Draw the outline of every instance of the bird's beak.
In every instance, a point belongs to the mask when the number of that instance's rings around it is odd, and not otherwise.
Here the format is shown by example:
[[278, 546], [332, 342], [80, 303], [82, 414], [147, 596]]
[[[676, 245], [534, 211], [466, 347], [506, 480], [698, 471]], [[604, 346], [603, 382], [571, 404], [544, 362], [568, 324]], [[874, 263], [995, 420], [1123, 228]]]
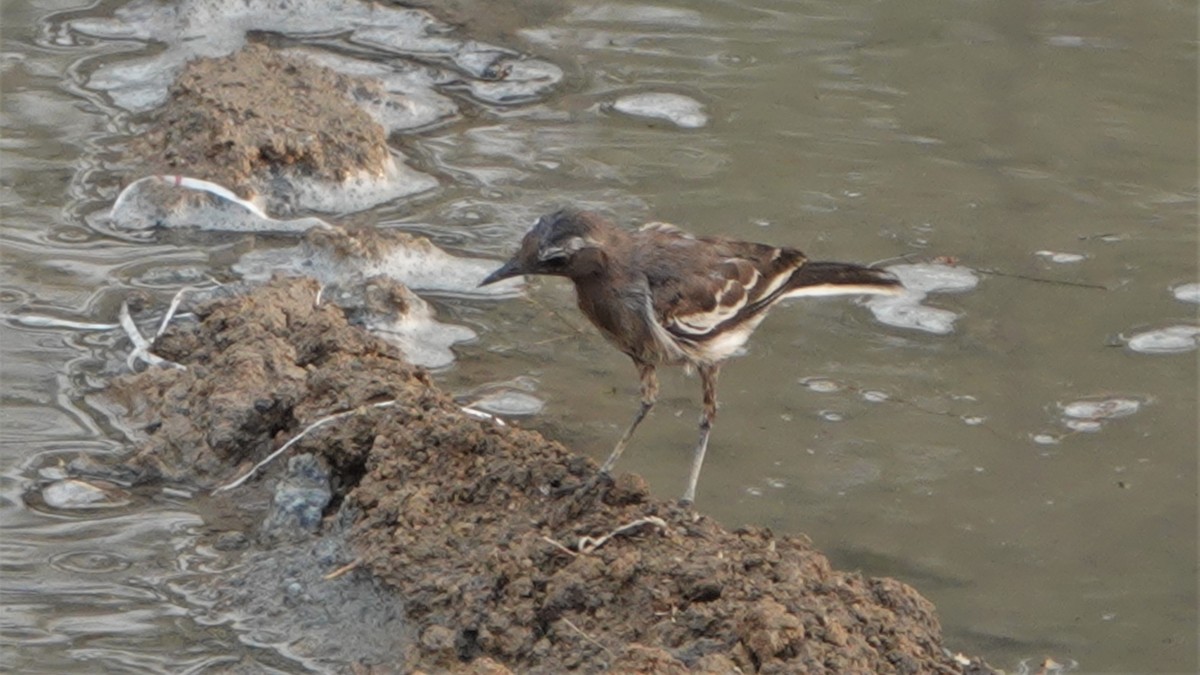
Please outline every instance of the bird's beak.
[[523, 274], [522, 268], [517, 259], [513, 258], [483, 279], [479, 284], [480, 287], [488, 285], [504, 279], [516, 276]]

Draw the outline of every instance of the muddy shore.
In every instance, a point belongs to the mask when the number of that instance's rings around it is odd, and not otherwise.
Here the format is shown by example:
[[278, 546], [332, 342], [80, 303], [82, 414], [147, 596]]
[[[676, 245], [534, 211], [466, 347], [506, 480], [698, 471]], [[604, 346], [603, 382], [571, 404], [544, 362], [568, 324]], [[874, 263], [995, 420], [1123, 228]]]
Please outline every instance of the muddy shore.
[[[427, 373], [406, 363], [397, 349], [347, 322], [339, 307], [318, 301], [318, 285], [309, 279], [278, 279], [248, 294], [211, 301], [196, 309], [196, 321], [176, 322], [156, 344], [155, 353], [186, 368], [157, 368], [116, 380], [109, 394], [143, 433], [131, 462], [141, 481], [162, 480], [211, 487], [247, 470], [251, 463], [298, 436], [288, 455], [312, 454], [329, 471], [333, 499], [326, 511], [326, 530], [338, 529], [346, 544], [339, 556], [308, 558], [324, 574], [349, 559], [352, 584], [379, 584], [401, 604], [407, 640], [395, 642], [400, 653], [347, 659], [353, 664], [382, 672], [432, 671], [503, 672], [820, 672], [927, 673], [988, 672], [978, 663], [965, 665], [946, 651], [933, 606], [905, 583], [838, 571], [802, 537], [780, 536], [759, 527], [728, 530], [701, 514], [652, 497], [639, 477], [626, 473], [588, 493], [576, 489], [596, 471], [596, 464], [535, 433], [468, 414], [435, 385]], [[288, 462], [282, 457], [249, 484], [214, 497], [237, 501], [273, 482]], [[308, 426], [338, 413], [342, 415], [304, 434]], [[319, 630], [356, 631], [354, 625], [325, 626]]]
[[[540, 435], [462, 410], [423, 369], [409, 364], [398, 347], [353, 324], [313, 279], [278, 277], [251, 292], [226, 292], [193, 308], [194, 319], [175, 321], [154, 346], [155, 354], [181, 367], [156, 367], [115, 380], [105, 396], [135, 435], [136, 451], [127, 464], [136, 482], [167, 482], [204, 492], [239, 475], [287, 442], [291, 447], [247, 484], [206, 498], [235, 514], [236, 527], [214, 526], [209, 544], [243, 563], [215, 583], [213, 606], [240, 607], [248, 625], [269, 624], [300, 657], [336, 672], [725, 672], [936, 673], [992, 672], [980, 662], [955, 656], [944, 646], [934, 606], [902, 582], [839, 571], [802, 536], [780, 536], [761, 528], [726, 529], [702, 514], [653, 497], [640, 477], [625, 473], [590, 490], [579, 489], [597, 470], [595, 463]], [[227, 182], [237, 193], [271, 202], [277, 174], [335, 183], [359, 172], [375, 172], [387, 154], [385, 133], [362, 114], [346, 112], [350, 90], [373, 87], [255, 45], [233, 56], [190, 63], [132, 154], [145, 162], [137, 175], [180, 172]], [[358, 279], [397, 290], [387, 297], [405, 297], [397, 279]], [[276, 525], [284, 521], [304, 522], [281, 537]], [[258, 114], [265, 97], [272, 100], [269, 114]]]

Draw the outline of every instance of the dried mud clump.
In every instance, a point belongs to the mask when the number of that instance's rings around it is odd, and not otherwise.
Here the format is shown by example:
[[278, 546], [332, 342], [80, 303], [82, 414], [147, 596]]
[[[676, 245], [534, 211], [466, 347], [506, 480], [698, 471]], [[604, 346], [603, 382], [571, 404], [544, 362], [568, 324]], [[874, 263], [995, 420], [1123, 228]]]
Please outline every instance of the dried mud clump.
[[302, 58], [282, 55], [262, 45], [251, 45], [225, 58], [199, 58], [188, 63], [170, 91], [167, 103], [155, 112], [149, 131], [132, 144], [127, 153], [129, 159], [161, 174], [182, 174], [226, 185], [246, 198], [253, 196], [278, 171], [291, 171], [301, 176], [340, 182], [364, 172], [382, 176], [389, 160], [384, 129], [350, 99], [352, 90], [379, 86], [373, 82], [343, 75]]
[[[319, 455], [334, 468], [341, 506], [360, 514], [349, 537], [361, 567], [402, 597], [415, 640], [396, 660], [406, 670], [502, 673], [596, 672], [927, 673], [988, 672], [980, 663], [964, 665], [945, 652], [934, 607], [911, 588], [897, 581], [837, 571], [802, 538], [776, 536], [761, 527], [728, 531], [709, 518], [650, 497], [642, 479], [628, 474], [585, 491], [578, 488], [595, 474], [595, 464], [536, 434], [468, 416], [420, 370], [405, 364], [395, 349], [347, 324], [338, 309], [314, 305], [317, 287], [311, 281], [278, 279], [245, 297], [221, 300], [198, 310], [199, 323], [172, 331], [155, 350], [188, 370], [154, 370], [126, 379], [119, 386], [133, 411], [149, 425], [137, 462], [162, 474], [233, 475], [235, 466], [260, 458], [316, 420], [341, 411], [359, 410], [305, 435], [295, 450]], [[395, 400], [388, 408], [366, 405]]]

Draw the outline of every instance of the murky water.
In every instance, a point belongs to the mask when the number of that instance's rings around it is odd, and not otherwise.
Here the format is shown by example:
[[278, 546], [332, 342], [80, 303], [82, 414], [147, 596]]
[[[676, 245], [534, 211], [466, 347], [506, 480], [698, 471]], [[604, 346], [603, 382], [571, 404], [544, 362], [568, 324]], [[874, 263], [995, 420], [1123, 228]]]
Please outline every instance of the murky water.
[[[799, 246], [816, 259], [954, 261], [980, 279], [975, 288], [930, 294], [923, 302], [953, 321], [948, 334], [884, 325], [869, 308], [843, 299], [779, 307], [721, 376], [721, 410], [698, 496], [699, 507], [730, 524], [755, 523], [808, 535], [840, 565], [911, 582], [938, 605], [949, 644], [1010, 671], [1048, 656], [1092, 673], [1197, 670], [1197, 306], [1186, 284], [1197, 282], [1196, 8], [1192, 2], [961, 3], [927, 0], [905, 3], [831, 2], [579, 3], [552, 15], [538, 2], [496, 19], [521, 28], [503, 44], [559, 66], [566, 77], [551, 91], [512, 105], [456, 84], [438, 85], [462, 113], [402, 140], [413, 167], [441, 179], [436, 190], [350, 218], [406, 227], [464, 254], [504, 256], [536, 214], [565, 202], [604, 207], [624, 222], [665, 219], [697, 231]], [[125, 451], [120, 431], [87, 404], [87, 394], [123, 368], [126, 342], [114, 331], [32, 328], [7, 320], [3, 326], [2, 484], [6, 664], [21, 672], [202, 671], [218, 656], [245, 649], [235, 631], [201, 624], [177, 584], [196, 570], [191, 548], [205, 513], [186, 497], [137, 493], [122, 507], [54, 510], [31, 498], [60, 462], [84, 453], [104, 458]], [[121, 237], [91, 225], [115, 196], [111, 149], [135, 121], [99, 84], [163, 48], [82, 31], [128, 6], [47, 1], [4, 5], [1, 312], [110, 324], [131, 289], [148, 290], [165, 305], [178, 286], [228, 268], [243, 251], [293, 245], [264, 239]], [[536, 281], [529, 301], [431, 297], [443, 320], [466, 325], [479, 334], [438, 377], [455, 392], [487, 391], [506, 381], [523, 397], [496, 403], [540, 412], [521, 421], [601, 458], [636, 407], [632, 366], [585, 325], [564, 282]], [[681, 490], [698, 412], [698, 381], [667, 371], [660, 405], [640, 431], [620, 468], [642, 473], [664, 498]], [[304, 23], [279, 25], [329, 47], [342, 36], [312, 33]]]

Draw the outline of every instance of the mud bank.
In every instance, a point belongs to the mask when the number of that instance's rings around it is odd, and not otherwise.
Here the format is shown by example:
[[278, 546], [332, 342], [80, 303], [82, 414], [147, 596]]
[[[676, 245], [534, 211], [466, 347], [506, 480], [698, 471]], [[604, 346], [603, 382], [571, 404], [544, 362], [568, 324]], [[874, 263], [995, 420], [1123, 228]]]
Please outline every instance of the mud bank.
[[[379, 671], [559, 672], [565, 670], [631, 672], [990, 672], [947, 655], [933, 606], [904, 583], [838, 571], [802, 537], [778, 536], [762, 528], [725, 529], [705, 516], [652, 497], [640, 477], [625, 474], [588, 492], [576, 489], [597, 470], [594, 463], [539, 435], [465, 413], [420, 370], [406, 363], [397, 349], [347, 322], [339, 308], [318, 302], [318, 285], [310, 280], [278, 279], [247, 295], [215, 300], [196, 309], [196, 322], [178, 323], [159, 339], [155, 352], [187, 369], [155, 369], [118, 379], [109, 393], [143, 434], [131, 463], [143, 480], [162, 478], [207, 486], [228, 480], [285, 442], [302, 435], [288, 454], [312, 453], [331, 469], [334, 497], [326, 518], [355, 514], [346, 539], [362, 582], [380, 583], [401, 601], [412, 639], [391, 663], [374, 663]], [[282, 457], [264, 471], [268, 483], [287, 466]], [[305, 433], [314, 422], [345, 411], [355, 411]], [[327, 630], [356, 631], [355, 625], [327, 626]]]
[[266, 190], [271, 175], [286, 171], [316, 179], [341, 182], [361, 173], [383, 174], [389, 160], [384, 129], [352, 101], [353, 91], [381, 87], [370, 79], [345, 76], [301, 58], [286, 57], [262, 45], [251, 45], [229, 56], [215, 59], [201, 58], [189, 62], [170, 90], [168, 102], [156, 112], [151, 127], [127, 149], [127, 162], [144, 164], [152, 174], [183, 174], [221, 183], [248, 199]]

